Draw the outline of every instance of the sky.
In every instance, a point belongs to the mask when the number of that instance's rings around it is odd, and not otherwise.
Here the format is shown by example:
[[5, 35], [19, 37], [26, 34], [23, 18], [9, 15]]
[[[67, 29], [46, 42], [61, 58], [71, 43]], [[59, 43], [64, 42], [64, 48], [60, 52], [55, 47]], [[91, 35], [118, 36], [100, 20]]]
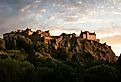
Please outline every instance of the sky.
[[97, 36], [101, 41], [99, 42], [104, 43], [105, 41], [108, 45], [112, 46], [113, 51], [115, 52], [117, 56], [119, 56], [121, 52], [121, 0], [0, 0], [0, 35], [1, 37], [3, 33], [12, 31], [13, 30], [21, 29], [25, 29], [28, 27], [34, 30], [40, 29], [43, 30], [50, 30], [51, 34], [54, 35], [58, 35], [64, 32], [69, 33], [73, 33], [79, 34], [83, 29], [83, 31], [87, 30], [92, 32], [96, 32]]

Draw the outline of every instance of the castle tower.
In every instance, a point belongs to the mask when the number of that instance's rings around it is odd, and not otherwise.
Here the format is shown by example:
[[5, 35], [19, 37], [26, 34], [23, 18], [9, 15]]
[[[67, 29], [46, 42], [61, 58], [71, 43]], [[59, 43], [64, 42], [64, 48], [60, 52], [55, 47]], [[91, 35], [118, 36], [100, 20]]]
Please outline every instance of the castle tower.
[[83, 40], [84, 39], [96, 41], [100, 42], [99, 41], [99, 39], [96, 39], [96, 35], [94, 31], [94, 33], [90, 33], [89, 31], [82, 32], [82, 30], [80, 36]]

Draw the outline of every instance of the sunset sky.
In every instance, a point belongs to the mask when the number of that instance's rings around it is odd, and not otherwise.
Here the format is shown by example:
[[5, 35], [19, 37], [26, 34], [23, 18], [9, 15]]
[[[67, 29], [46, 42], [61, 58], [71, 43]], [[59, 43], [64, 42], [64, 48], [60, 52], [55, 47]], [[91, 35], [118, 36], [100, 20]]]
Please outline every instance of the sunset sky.
[[107, 42], [108, 45], [112, 46], [113, 51], [117, 54], [115, 55], [120, 55], [121, 51], [121, 0], [0, 0], [0, 35], [2, 36], [3, 33], [18, 29], [25, 29], [28, 27], [32, 28], [34, 30], [39, 29], [46, 30], [50, 30], [51, 34], [54, 35], [58, 35], [64, 32], [69, 33], [73, 33], [74, 31], [77, 35], [78, 34], [82, 31], [81, 30], [85, 31], [86, 30], [93, 32], [95, 31], [97, 35], [97, 38], [101, 39], [101, 42]]

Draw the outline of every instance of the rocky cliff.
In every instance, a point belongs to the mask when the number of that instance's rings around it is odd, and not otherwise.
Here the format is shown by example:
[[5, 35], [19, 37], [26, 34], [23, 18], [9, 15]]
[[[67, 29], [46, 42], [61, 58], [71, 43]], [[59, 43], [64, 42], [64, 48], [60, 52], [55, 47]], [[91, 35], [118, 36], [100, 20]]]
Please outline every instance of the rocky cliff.
[[96, 60], [102, 60], [111, 61], [115, 61], [116, 59], [115, 53], [112, 51], [111, 46], [108, 46], [106, 43], [102, 44], [99, 42], [91, 40], [82, 39], [78, 37], [73, 37], [63, 36], [62, 40], [56, 44], [54, 43], [52, 41], [50, 46], [52, 47], [52, 45], [55, 49], [55, 51], [59, 50], [60, 49], [64, 49], [67, 51], [64, 53], [68, 53], [69, 60], [70, 59], [76, 58], [76, 59], [81, 61], [85, 59], [83, 58], [87, 59]]
[[87, 37], [92, 37], [92, 35], [89, 35], [89, 32], [86, 32], [86, 34], [82, 32], [81, 34], [85, 36], [86, 36], [85, 38], [80, 36], [76, 36], [76, 34], [75, 33], [71, 34], [66, 34], [64, 33], [59, 36], [51, 36], [50, 33], [45, 31], [45, 32], [40, 31], [40, 33], [34, 31], [32, 35], [26, 35], [26, 33], [28, 34], [29, 32], [25, 30], [25, 32], [25, 34], [23, 34], [24, 31], [20, 32], [15, 32], [7, 33], [3, 35], [5, 37], [3, 37], [5, 41], [6, 49], [23, 49], [27, 52], [35, 51], [33, 52], [37, 53], [40, 58], [42, 57], [51, 58], [56, 58], [63, 59], [67, 61], [74, 60], [74, 61], [83, 62], [88, 62], [98, 60], [105, 60], [111, 62], [116, 60], [116, 57], [114, 52], [112, 50], [110, 45], [109, 47], [106, 43], [102, 44], [100, 43], [98, 39], [96, 39], [96, 34], [93, 34], [94, 39], [90, 39], [86, 38]]

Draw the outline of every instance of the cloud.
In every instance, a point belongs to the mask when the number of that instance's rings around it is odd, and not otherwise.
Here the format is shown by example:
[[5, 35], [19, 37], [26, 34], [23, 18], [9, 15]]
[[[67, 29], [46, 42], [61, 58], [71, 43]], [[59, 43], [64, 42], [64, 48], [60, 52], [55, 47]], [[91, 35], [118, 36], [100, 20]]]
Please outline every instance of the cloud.
[[116, 45], [120, 43], [121, 43], [121, 35], [114, 35], [116, 36], [104, 37], [106, 38], [101, 38], [101, 42], [107, 42], [109, 44]]
[[100, 39], [102, 43], [106, 42], [107, 44], [111, 46], [116, 55], [119, 56], [121, 52], [121, 35], [114, 35], [116, 36], [102, 38]]
[[107, 28], [101, 30], [101, 28], [99, 32], [98, 30], [98, 33], [97, 33], [100, 38], [100, 42], [102, 43], [106, 42], [107, 44], [111, 46], [116, 55], [119, 56], [121, 52], [121, 32], [120, 34], [121, 30], [120, 27], [111, 27], [113, 28], [109, 28], [105, 29]]
[[[19, 26], [21, 24], [23, 27], [23, 22], [21, 23], [20, 22], [23, 18], [24, 23], [28, 23], [26, 24], [27, 26], [29, 22], [32, 25], [33, 22], [33, 26], [38, 26], [40, 25], [46, 27], [51, 26], [55, 26], [61, 23], [66, 22], [64, 27], [68, 26], [69, 28], [69, 24], [73, 26], [76, 26], [78, 29], [79, 25], [78, 27], [76, 24], [80, 25], [80, 28], [84, 26], [85, 28], [89, 28], [93, 26], [96, 28], [96, 26], [98, 26], [97, 28], [101, 26], [103, 27], [105, 25], [113, 21], [111, 20], [113, 19], [104, 18], [104, 16], [109, 14], [111, 12], [104, 10], [106, 9], [99, 10], [97, 9], [103, 6], [104, 7], [106, 7], [102, 5], [106, 5], [108, 1], [111, 3], [109, 0], [105, 1], [106, 0], [102, 0], [100, 4], [99, 1], [95, 0], [68, 0], [70, 1], [66, 0], [31, 0], [22, 1], [20, 0], [15, 0], [7, 1], [3, 0], [1, 1], [2, 5], [1, 7], [5, 6], [6, 9], [10, 9], [6, 11], [3, 9], [4, 12], [2, 13], [9, 13], [9, 15], [2, 16], [5, 14], [1, 15], [1, 17], [13, 18], [19, 19], [15, 21], [17, 22], [13, 22], [14, 23], [19, 22]], [[115, 10], [115, 13], [113, 10], [113, 14], [114, 14], [121, 13], [116, 11]], [[12, 20], [10, 19], [1, 18], [3, 19], [0, 19], [1, 20], [5, 19], [4, 20], [4, 21], [9, 20]], [[115, 3], [119, 1], [114, 1]], [[96, 18], [100, 16], [101, 16], [100, 18]], [[53, 21], [56, 20], [57, 22]], [[11, 24], [12, 21], [10, 21]], [[104, 24], [103, 26], [101, 25]], [[103, 18], [101, 17], [103, 16]], [[107, 21], [104, 21], [105, 20]], [[35, 25], [36, 24], [38, 25]]]
[[94, 31], [98, 32], [97, 33], [99, 38], [103, 38], [112, 37], [113, 39], [113, 36], [121, 35], [121, 28], [120, 30], [121, 27], [119, 26], [112, 26], [114, 27], [101, 28], [100, 28]]
[[112, 48], [116, 55], [119, 56], [120, 56], [121, 52], [121, 44], [120, 43], [116, 45], [112, 45]]
[[31, 7], [31, 5], [27, 5], [27, 6], [21, 9], [20, 12], [24, 12], [30, 9]]
[[[4, 5], [8, 5], [10, 9], [11, 8], [15, 12], [17, 13], [15, 13], [16, 15], [26, 13], [24, 14], [28, 14], [30, 17], [31, 13], [32, 15], [35, 14], [34, 16], [37, 15], [38, 17], [41, 16], [41, 12], [39, 16], [38, 12], [39, 13], [38, 11], [42, 9], [45, 9], [41, 11], [46, 12], [46, 10], [50, 10], [45, 14], [48, 15], [53, 15], [52, 13], [58, 13], [54, 15], [59, 15], [58, 16], [57, 19], [60, 15], [57, 14], [59, 13], [63, 14], [60, 12], [63, 11], [67, 13], [65, 15], [64, 13], [62, 19], [64, 16], [64, 15], [69, 16], [69, 15], [73, 15], [74, 13], [80, 13], [87, 14], [87, 12], [91, 12], [90, 8], [91, 9], [95, 6], [93, 6], [95, 2], [96, 4], [95, 0], [94, 1], [90, 0], [91, 1], [87, 0], [83, 0], [78, 1], [78, 0], [73, 1], [73, 0], [68, 1], [58, 0], [35, 0], [36, 1], [32, 0], [25, 0], [27, 1], [16, 0], [6, 1], [2, 0], [2, 3], [3, 1]], [[75, 18], [74, 17], [74, 15], [73, 17], [70, 17], [64, 18], [68, 21], [73, 20], [75, 21], [79, 19]], [[81, 1], [82, 3], [80, 6], [79, 2]], [[24, 13], [22, 13], [19, 13], [18, 10], [22, 12]], [[94, 20], [90, 20], [91, 23]], [[79, 17], [78, 15], [76, 16], [75, 17]], [[52, 7], [53, 5], [54, 3], [54, 7]], [[35, 18], [36, 20], [36, 17]]]

